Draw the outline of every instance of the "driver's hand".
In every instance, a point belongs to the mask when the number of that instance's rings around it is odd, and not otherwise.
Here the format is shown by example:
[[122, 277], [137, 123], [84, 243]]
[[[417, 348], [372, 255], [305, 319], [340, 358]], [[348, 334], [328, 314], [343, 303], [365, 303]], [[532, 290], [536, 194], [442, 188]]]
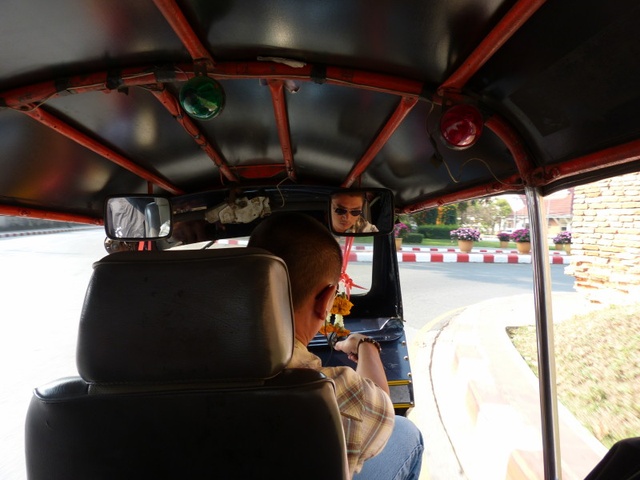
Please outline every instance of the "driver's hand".
[[357, 350], [361, 339], [365, 338], [365, 335], [355, 333], [350, 335], [344, 340], [339, 341], [335, 343], [334, 349], [342, 352], [346, 353], [349, 359], [357, 363], [358, 359]]
[[185, 245], [188, 244], [200, 242], [208, 240], [205, 229], [206, 223], [203, 219], [194, 221], [176, 223], [173, 227], [172, 234], [173, 239], [180, 242]]

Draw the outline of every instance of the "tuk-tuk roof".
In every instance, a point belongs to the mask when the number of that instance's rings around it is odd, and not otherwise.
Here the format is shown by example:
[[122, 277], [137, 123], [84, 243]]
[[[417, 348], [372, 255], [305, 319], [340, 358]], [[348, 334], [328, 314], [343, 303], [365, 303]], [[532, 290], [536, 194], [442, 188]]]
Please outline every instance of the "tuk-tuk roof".
[[[0, 171], [0, 213], [99, 223], [106, 195], [155, 191], [176, 195], [238, 185], [294, 183], [389, 188], [395, 195], [397, 211], [408, 212], [467, 199], [523, 190], [525, 184], [540, 187], [543, 193], [638, 169], [640, 154], [640, 35], [640, 4], [632, 0], [567, 2], [546, 2], [541, 0], [319, 1], [235, 1], [203, 2], [192, 0], [6, 0], [0, 14]], [[188, 79], [204, 74], [218, 81], [227, 95], [223, 111], [212, 120], [202, 121], [186, 116], [178, 101], [180, 89]], [[439, 132], [442, 113], [458, 103], [479, 107], [484, 123], [478, 142], [466, 150], [447, 147]]]

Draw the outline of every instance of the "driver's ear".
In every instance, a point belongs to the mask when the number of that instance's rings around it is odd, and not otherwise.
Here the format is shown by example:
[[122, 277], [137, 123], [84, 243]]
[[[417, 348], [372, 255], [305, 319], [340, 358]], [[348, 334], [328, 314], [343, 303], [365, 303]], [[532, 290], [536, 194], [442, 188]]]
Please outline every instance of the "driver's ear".
[[336, 286], [332, 284], [329, 284], [321, 290], [315, 298], [314, 305], [314, 313], [318, 319], [325, 319], [329, 313], [332, 307], [335, 298], [336, 290]]

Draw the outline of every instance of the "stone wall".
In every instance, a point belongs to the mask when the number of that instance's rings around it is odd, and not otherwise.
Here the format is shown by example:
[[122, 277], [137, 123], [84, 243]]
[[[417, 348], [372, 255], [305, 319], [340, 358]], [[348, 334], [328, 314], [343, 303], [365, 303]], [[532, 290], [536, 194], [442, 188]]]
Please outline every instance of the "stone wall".
[[575, 188], [573, 204], [572, 237], [572, 260], [567, 272], [574, 275], [576, 280], [575, 287], [578, 292], [583, 294], [592, 302], [607, 304], [618, 303], [627, 303], [638, 301], [640, 293], [640, 173], [634, 173], [613, 178]]

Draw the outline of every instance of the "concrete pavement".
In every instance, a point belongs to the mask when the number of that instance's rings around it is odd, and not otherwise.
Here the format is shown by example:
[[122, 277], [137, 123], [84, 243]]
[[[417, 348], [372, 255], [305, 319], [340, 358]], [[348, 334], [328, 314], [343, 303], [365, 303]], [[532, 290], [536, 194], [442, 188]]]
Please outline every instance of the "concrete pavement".
[[[454, 312], [440, 322], [443, 327], [434, 330], [430, 324], [409, 341], [415, 383], [416, 406], [409, 416], [423, 431], [427, 445], [421, 479], [440, 480], [462, 479], [475, 480], [524, 480], [543, 479], [541, 423], [537, 378], [513, 346], [505, 330], [507, 326], [533, 325], [534, 321], [533, 296], [527, 294], [489, 300]], [[564, 480], [582, 480], [608, 450], [563, 407], [559, 404], [560, 447]], [[575, 293], [553, 293], [554, 324], [591, 308]], [[435, 448], [431, 452], [429, 442], [438, 442]], [[443, 444], [447, 444], [449, 452], [442, 452]]]

